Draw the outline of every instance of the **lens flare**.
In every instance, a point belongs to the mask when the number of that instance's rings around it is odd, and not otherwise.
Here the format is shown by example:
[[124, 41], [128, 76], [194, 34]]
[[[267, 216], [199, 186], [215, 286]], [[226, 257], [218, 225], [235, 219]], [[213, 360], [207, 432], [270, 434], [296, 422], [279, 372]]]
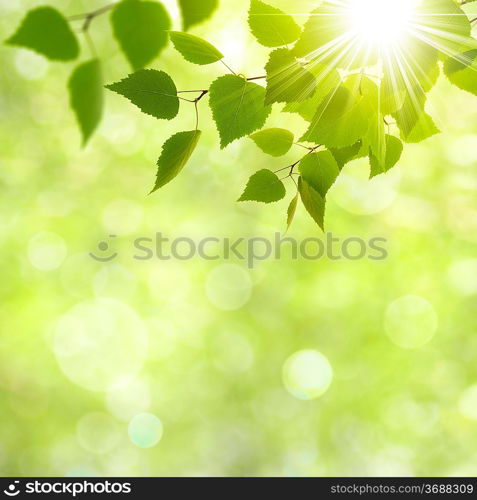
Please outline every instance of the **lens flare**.
[[417, 3], [416, 0], [353, 0], [349, 6], [350, 28], [354, 35], [361, 41], [374, 46], [388, 47], [399, 42], [400, 39], [410, 30]]

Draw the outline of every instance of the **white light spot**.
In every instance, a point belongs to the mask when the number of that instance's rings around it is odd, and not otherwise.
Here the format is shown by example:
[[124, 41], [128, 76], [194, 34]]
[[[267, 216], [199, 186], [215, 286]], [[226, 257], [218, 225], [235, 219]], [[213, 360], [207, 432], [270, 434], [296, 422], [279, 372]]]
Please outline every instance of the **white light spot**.
[[447, 149], [447, 156], [454, 164], [464, 166], [473, 166], [477, 161], [477, 135], [473, 134], [467, 134], [458, 137], [449, 142]]
[[58, 269], [64, 261], [67, 255], [67, 248], [63, 239], [57, 234], [49, 232], [41, 232], [32, 237], [29, 241], [28, 246], [28, 255], [30, 263], [37, 269], [43, 271], [52, 271]]
[[227, 373], [241, 373], [247, 371], [253, 363], [254, 353], [249, 341], [243, 336], [232, 333], [224, 333], [213, 339], [213, 354], [214, 364], [221, 370]]
[[285, 362], [283, 370], [283, 379], [285, 387], [291, 394], [297, 398], [305, 400], [312, 400], [322, 395], [327, 391], [331, 384], [333, 376], [332, 368], [327, 358], [319, 352], [314, 350], [303, 350], [294, 354]]
[[207, 279], [206, 288], [207, 296], [212, 304], [213, 304], [219, 309], [227, 311], [237, 310], [244, 306], [251, 298], [253, 284], [249, 272], [238, 265], [230, 264], [225, 264], [217, 267], [210, 272]]
[[416, 4], [416, 0], [350, 0], [350, 21], [352, 34], [358, 37], [361, 41], [374, 46], [388, 47], [398, 43], [406, 33], [410, 30], [412, 18], [415, 11]]
[[422, 297], [409, 295], [397, 299], [388, 306], [385, 317], [385, 330], [390, 339], [396, 344], [401, 347], [409, 349], [414, 349], [422, 347], [430, 341], [436, 333], [438, 325], [438, 317], [431, 303]]
[[468, 418], [473, 420], [477, 420], [477, 384], [468, 388], [461, 396], [459, 400], [459, 410], [462, 415]]
[[104, 413], [91, 413], [82, 418], [77, 425], [77, 437], [79, 442], [83, 448], [90, 452], [100, 454], [104, 454], [112, 451], [120, 441], [121, 436], [118, 424], [111, 416]]
[[48, 61], [42, 56], [31, 51], [20, 49], [16, 55], [15, 60], [15, 66], [19, 74], [28, 80], [38, 80], [45, 76], [49, 67]]
[[161, 420], [154, 415], [147, 413], [143, 413], [135, 416], [131, 421], [128, 428], [129, 437], [135, 445], [141, 448], [150, 448], [159, 443], [163, 435], [163, 426]]
[[126, 377], [118, 383], [118, 385], [109, 390], [106, 397], [107, 408], [118, 418], [125, 421], [129, 421], [134, 415], [147, 411], [150, 405], [150, 393], [148, 385], [144, 381], [134, 377]]
[[147, 349], [148, 341], [145, 326], [135, 312], [130, 307], [123, 303], [112, 299], [99, 299], [81, 303], [73, 307], [69, 312], [59, 319], [56, 327], [54, 341], [54, 351], [61, 368], [65, 375], [77, 384], [90, 390], [99, 391], [107, 390], [122, 381], [125, 375], [134, 374], [140, 369], [147, 355]]
[[386, 173], [369, 180], [369, 167], [367, 162], [359, 160], [351, 163], [343, 169], [342, 173], [330, 192], [330, 198], [341, 207], [349, 212], [364, 215], [369, 215], [380, 212], [388, 207], [394, 202], [398, 195], [397, 191], [400, 183], [400, 171], [396, 168]]
[[463, 295], [472, 295], [477, 293], [477, 259], [468, 259], [455, 262], [450, 266], [448, 273], [450, 283], [456, 292]]
[[117, 200], [106, 207], [103, 213], [103, 224], [108, 233], [119, 235], [127, 235], [132, 233], [141, 225], [143, 218], [143, 210], [139, 205], [129, 200]]
[[136, 286], [136, 277], [126, 268], [118, 264], [112, 264], [102, 267], [96, 274], [93, 283], [93, 288], [96, 296], [101, 297], [106, 297], [122, 299], [127, 299], [134, 293]]

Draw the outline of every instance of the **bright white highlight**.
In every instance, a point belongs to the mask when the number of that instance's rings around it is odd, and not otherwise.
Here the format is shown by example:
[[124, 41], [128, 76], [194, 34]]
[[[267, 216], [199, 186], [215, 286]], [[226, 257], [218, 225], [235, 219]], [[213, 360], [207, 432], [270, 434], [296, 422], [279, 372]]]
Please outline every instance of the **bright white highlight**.
[[395, 44], [410, 30], [417, 0], [351, 0], [350, 5], [350, 13], [351, 31], [363, 42], [375, 46], [388, 47]]

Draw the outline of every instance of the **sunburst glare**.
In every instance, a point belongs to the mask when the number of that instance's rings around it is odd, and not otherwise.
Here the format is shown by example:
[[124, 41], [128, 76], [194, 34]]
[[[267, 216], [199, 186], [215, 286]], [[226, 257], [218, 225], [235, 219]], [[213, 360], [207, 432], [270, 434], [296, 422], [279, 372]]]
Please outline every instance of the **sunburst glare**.
[[354, 35], [364, 42], [375, 46], [388, 47], [399, 42], [405, 34], [409, 32], [412, 26], [412, 22], [416, 12], [417, 0], [401, 0], [397, 2], [394, 0], [351, 0], [349, 7], [349, 16], [350, 28]]

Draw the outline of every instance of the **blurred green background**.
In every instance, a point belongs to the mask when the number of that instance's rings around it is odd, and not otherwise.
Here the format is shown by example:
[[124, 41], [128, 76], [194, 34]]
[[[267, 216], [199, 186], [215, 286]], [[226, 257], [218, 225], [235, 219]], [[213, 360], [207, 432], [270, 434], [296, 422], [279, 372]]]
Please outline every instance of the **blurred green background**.
[[[275, 206], [236, 203], [249, 176], [258, 169], [285, 166], [287, 160], [269, 159], [247, 138], [221, 151], [205, 98], [201, 103], [201, 127], [205, 132], [194, 158], [180, 177], [163, 191], [149, 197], [162, 144], [171, 134], [194, 127], [193, 107], [183, 106], [178, 120], [164, 123], [142, 114], [119, 96], [107, 92], [106, 117], [87, 149], [80, 150], [80, 135], [68, 102], [66, 84], [74, 65], [49, 62], [29, 51], [1, 46], [0, 91], [0, 226], [2, 245], [0, 368], [0, 471], [2, 475], [117, 476], [244, 476], [325, 476], [476, 475], [477, 419], [477, 196], [477, 99], [441, 79], [430, 95], [428, 110], [444, 132], [418, 145], [408, 145], [397, 169], [368, 183], [366, 159], [351, 163], [331, 192], [326, 224], [336, 237], [388, 238], [386, 261], [293, 260], [287, 251], [280, 260], [267, 260], [252, 270], [240, 261], [136, 261], [131, 258], [131, 240], [161, 232], [170, 237], [273, 237], [284, 229], [286, 208], [295, 191], [290, 184], [287, 199]], [[192, 30], [222, 49], [230, 66], [248, 76], [262, 75], [267, 53], [247, 32], [247, 1], [223, 2], [212, 20]], [[202, 88], [224, 72], [220, 65], [202, 68], [185, 63], [170, 46], [152, 67], [171, 73], [180, 90]], [[92, 35], [105, 67], [105, 83], [116, 81], [130, 72], [113, 39], [107, 15], [94, 21]], [[37, 0], [0, 0], [0, 37], [3, 41], [14, 31], [28, 9], [43, 4]], [[112, 244], [120, 256], [110, 264], [97, 263], [87, 255], [112, 233], [119, 236]], [[301, 206], [289, 235], [295, 238], [321, 237], [314, 223]], [[69, 16], [102, 7], [103, 1], [49, 1]], [[280, 115], [277, 108], [266, 124], [305, 131], [305, 124], [291, 115]], [[276, 0], [273, 4], [295, 13], [311, 11], [315, 1]], [[174, 0], [165, 2], [180, 30], [179, 12]], [[83, 40], [82, 61], [91, 57]], [[288, 155], [296, 161], [299, 150]]]

